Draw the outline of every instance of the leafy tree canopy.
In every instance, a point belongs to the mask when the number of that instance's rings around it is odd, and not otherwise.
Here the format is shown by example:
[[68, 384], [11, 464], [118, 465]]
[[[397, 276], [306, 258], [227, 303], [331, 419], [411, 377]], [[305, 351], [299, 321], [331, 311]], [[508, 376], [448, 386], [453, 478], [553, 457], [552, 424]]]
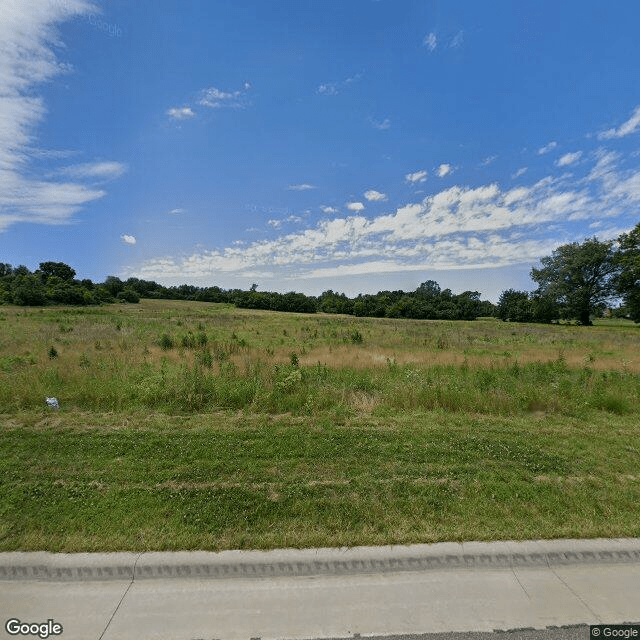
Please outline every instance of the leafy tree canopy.
[[530, 276], [539, 285], [535, 295], [551, 299], [560, 305], [564, 317], [576, 319], [583, 325], [591, 325], [590, 315], [597, 312], [600, 307], [616, 295], [615, 278], [620, 269], [615, 257], [615, 253], [612, 241], [602, 242], [595, 237], [580, 243], [576, 242], [559, 246], [550, 256], [542, 258], [540, 269], [532, 268]]

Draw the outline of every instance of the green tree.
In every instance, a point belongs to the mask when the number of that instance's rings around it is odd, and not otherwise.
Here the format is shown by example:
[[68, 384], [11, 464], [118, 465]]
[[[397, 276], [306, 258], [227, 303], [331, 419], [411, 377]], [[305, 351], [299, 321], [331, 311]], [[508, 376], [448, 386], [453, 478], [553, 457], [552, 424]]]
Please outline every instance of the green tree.
[[130, 303], [139, 303], [140, 299], [139, 294], [135, 290], [131, 288], [125, 287], [122, 291], [118, 293], [117, 298], [120, 301]]
[[107, 276], [104, 283], [102, 285], [109, 293], [114, 298], [125, 288], [125, 284], [116, 276]]
[[480, 314], [480, 293], [476, 291], [466, 291], [457, 295], [454, 298], [457, 308], [457, 319], [466, 320], [475, 320]]
[[533, 316], [531, 303], [528, 292], [524, 291], [518, 291], [514, 289], [509, 289], [502, 292], [498, 302], [498, 318], [504, 321], [521, 322], [530, 322]]
[[35, 274], [17, 276], [13, 281], [11, 291], [13, 304], [24, 306], [40, 306], [46, 304], [46, 295], [44, 287], [39, 279]]
[[580, 243], [576, 242], [560, 246], [550, 256], [542, 258], [540, 269], [532, 268], [530, 276], [539, 285], [535, 295], [553, 300], [560, 306], [563, 317], [570, 319], [576, 319], [583, 325], [591, 325], [591, 314], [596, 313], [600, 306], [615, 296], [615, 277], [619, 270], [612, 241], [601, 242], [595, 237]]
[[71, 267], [65, 263], [48, 261], [39, 264], [39, 269], [37, 272], [43, 280], [46, 283], [51, 276], [56, 277], [63, 281], [71, 283], [75, 277], [76, 271]]
[[419, 287], [416, 289], [415, 294], [416, 296], [430, 300], [438, 299], [441, 294], [441, 289], [439, 285], [436, 281], [432, 280], [428, 280], [425, 282], [421, 283]]
[[615, 281], [616, 289], [622, 299], [627, 312], [635, 323], [640, 323], [640, 222], [630, 233], [623, 233], [618, 239], [619, 249], [616, 255], [616, 261], [620, 269]]

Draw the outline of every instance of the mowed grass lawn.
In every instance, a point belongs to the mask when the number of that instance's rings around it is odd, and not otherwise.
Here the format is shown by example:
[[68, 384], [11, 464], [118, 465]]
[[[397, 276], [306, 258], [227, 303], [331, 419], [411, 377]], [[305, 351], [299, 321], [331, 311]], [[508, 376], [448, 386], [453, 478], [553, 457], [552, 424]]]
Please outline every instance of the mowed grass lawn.
[[[593, 327], [508, 324], [487, 318], [472, 322], [411, 321], [260, 312], [213, 304], [145, 300], [139, 305], [116, 305], [90, 309], [0, 307], [0, 550], [99, 551], [305, 547], [477, 540], [573, 537], [639, 537], [640, 533], [640, 328], [630, 322], [602, 320]], [[47, 409], [44, 398], [57, 396], [61, 409]]]

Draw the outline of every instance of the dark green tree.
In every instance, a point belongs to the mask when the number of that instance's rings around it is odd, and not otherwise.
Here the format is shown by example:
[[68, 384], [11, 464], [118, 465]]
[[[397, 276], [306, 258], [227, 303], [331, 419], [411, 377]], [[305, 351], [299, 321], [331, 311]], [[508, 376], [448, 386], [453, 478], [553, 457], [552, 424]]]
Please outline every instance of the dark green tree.
[[476, 291], [466, 291], [457, 295], [454, 298], [457, 308], [457, 314], [456, 319], [467, 320], [475, 320], [480, 314], [480, 293]]
[[114, 298], [125, 288], [125, 284], [118, 277], [114, 276], [107, 276], [107, 277], [102, 285], [109, 293]]
[[45, 289], [40, 280], [35, 274], [17, 276], [13, 281], [11, 289], [12, 302], [17, 305], [24, 306], [40, 306], [46, 304], [46, 294]]
[[615, 281], [616, 290], [622, 299], [627, 312], [634, 322], [640, 323], [640, 222], [630, 233], [624, 233], [618, 238], [619, 248], [615, 258], [620, 270]]
[[432, 280], [428, 280], [425, 282], [420, 284], [415, 293], [416, 296], [430, 300], [433, 300], [439, 298], [441, 294], [441, 289], [439, 285], [436, 281]]
[[57, 262], [48, 261], [39, 264], [39, 268], [37, 272], [41, 277], [45, 284], [50, 277], [56, 277], [65, 282], [72, 282], [76, 275], [76, 271], [68, 265], [62, 262]]
[[502, 292], [498, 302], [498, 318], [504, 321], [519, 322], [530, 322], [533, 317], [532, 303], [530, 301], [528, 292], [524, 291], [518, 291], [514, 289], [509, 289]]
[[137, 303], [140, 301], [140, 297], [137, 291], [131, 288], [125, 287], [122, 291], [117, 294], [117, 300], [124, 302], [131, 303]]
[[562, 316], [567, 319], [577, 319], [581, 325], [592, 325], [590, 316], [598, 311], [601, 305], [615, 296], [615, 277], [619, 271], [612, 242], [601, 242], [595, 237], [580, 243], [576, 242], [560, 246], [549, 256], [542, 258], [540, 269], [532, 268], [530, 276], [538, 285], [535, 295], [553, 300], [560, 305]]

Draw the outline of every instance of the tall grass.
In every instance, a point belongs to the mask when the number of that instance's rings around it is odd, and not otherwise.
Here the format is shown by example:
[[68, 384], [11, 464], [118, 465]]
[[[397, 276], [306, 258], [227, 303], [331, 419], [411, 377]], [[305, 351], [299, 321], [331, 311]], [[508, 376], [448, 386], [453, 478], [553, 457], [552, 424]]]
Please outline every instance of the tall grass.
[[[23, 309], [3, 307], [0, 319], [0, 550], [82, 551], [255, 548], [412, 543], [445, 540], [639, 536], [640, 486], [636, 472], [640, 401], [640, 328], [617, 320], [590, 327], [517, 325], [490, 320], [471, 322], [413, 321], [259, 312], [203, 303], [144, 301], [137, 305], [115, 305], [92, 309]], [[61, 410], [47, 409], [44, 399], [57, 396]]]
[[218, 305], [190, 303], [159, 304], [148, 300], [139, 307], [116, 305], [94, 310], [52, 309], [28, 311], [7, 307], [0, 321], [3, 331], [0, 343], [0, 413], [41, 408], [45, 397], [56, 396], [64, 409], [111, 411], [150, 409], [171, 413], [229, 410], [305, 415], [320, 411], [341, 414], [373, 413], [382, 415], [409, 410], [484, 413], [493, 415], [556, 414], [579, 417], [592, 410], [626, 415], [640, 412], [640, 364], [628, 357], [635, 346], [640, 354], [640, 331], [634, 325], [592, 327], [513, 325], [496, 322], [442, 322], [337, 318], [244, 311]]

